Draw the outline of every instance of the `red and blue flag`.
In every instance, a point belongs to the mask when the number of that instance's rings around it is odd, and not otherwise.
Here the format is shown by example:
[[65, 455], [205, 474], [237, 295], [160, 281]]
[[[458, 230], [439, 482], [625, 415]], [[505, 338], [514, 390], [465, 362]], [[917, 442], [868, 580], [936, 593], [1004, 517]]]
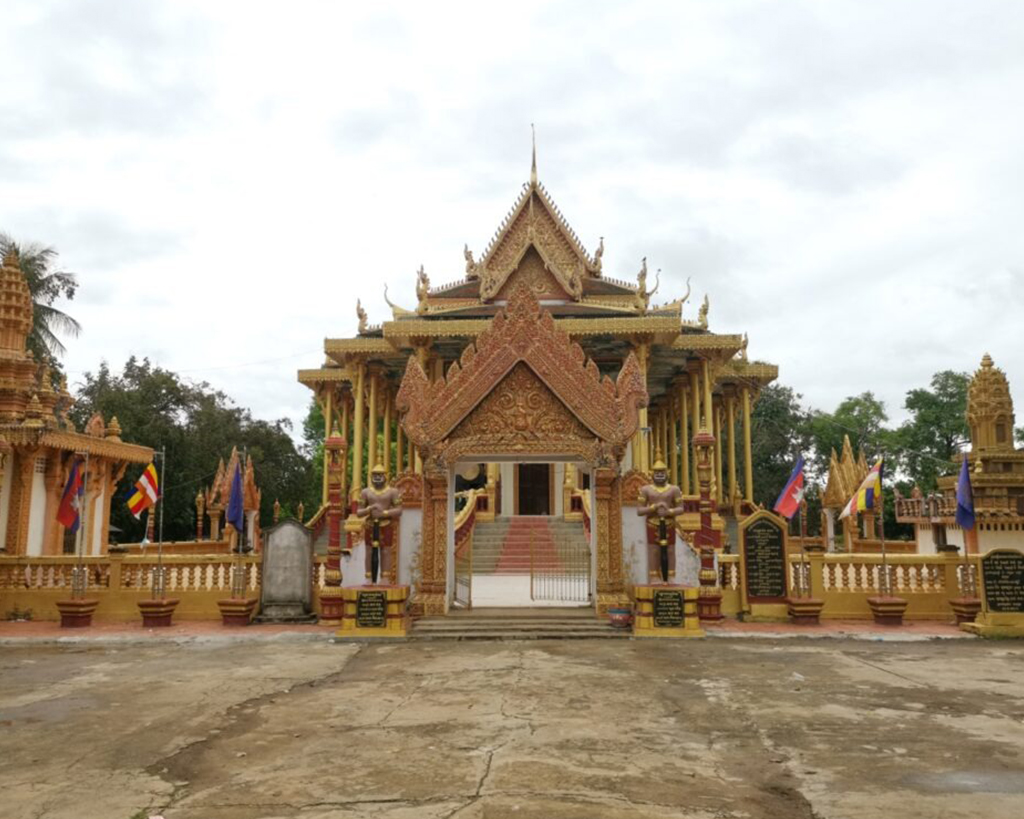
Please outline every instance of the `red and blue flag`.
[[69, 532], [76, 533], [79, 526], [83, 492], [84, 488], [81, 467], [82, 462], [76, 458], [63, 493], [57, 512], [57, 519]]
[[804, 494], [804, 461], [803, 457], [799, 457], [785, 486], [779, 496], [774, 506], [774, 512], [790, 520], [796, 514]]

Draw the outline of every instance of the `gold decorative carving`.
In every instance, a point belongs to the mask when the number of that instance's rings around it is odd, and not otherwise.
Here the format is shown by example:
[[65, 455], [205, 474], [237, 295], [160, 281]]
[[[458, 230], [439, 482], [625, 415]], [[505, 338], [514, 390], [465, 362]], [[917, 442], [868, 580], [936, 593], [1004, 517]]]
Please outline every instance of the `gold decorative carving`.
[[972, 452], [998, 450], [1014, 452], [1014, 432], [1015, 416], [1007, 378], [1002, 370], [994, 366], [992, 358], [986, 353], [982, 359], [981, 366], [975, 373], [969, 385], [967, 405], [967, 418], [970, 429]]
[[438, 452], [448, 464], [470, 455], [527, 454], [568, 454], [591, 463], [602, 459], [602, 449], [599, 440], [578, 420], [525, 363], [520, 362], [513, 369], [438, 448]]
[[445, 379], [430, 383], [420, 363], [411, 357], [395, 403], [399, 411], [404, 413], [403, 426], [410, 439], [423, 451], [439, 445], [518, 363], [524, 363], [585, 427], [591, 437], [613, 448], [622, 448], [638, 426], [639, 409], [647, 404], [647, 392], [638, 362], [632, 353], [628, 356], [616, 381], [601, 376], [594, 361], [587, 360], [582, 348], [561, 331], [525, 285], [521, 283], [513, 289], [507, 309], [494, 318], [490, 328], [465, 350], [460, 361], [452, 365]]
[[630, 506], [635, 506], [639, 505], [640, 499], [640, 490], [653, 481], [647, 473], [634, 469], [630, 469], [625, 475], [622, 480], [622, 485], [623, 505]]
[[528, 250], [534, 248], [563, 291], [578, 301], [582, 295], [582, 281], [585, 276], [599, 277], [600, 261], [589, 257], [542, 187], [532, 183], [524, 191], [481, 259], [473, 268], [480, 281], [480, 296], [485, 302], [495, 298], [509, 279], [519, 268]]
[[525, 254], [514, 275], [509, 277], [497, 295], [498, 299], [508, 299], [512, 288], [520, 283], [524, 283], [538, 299], [547, 299], [563, 298], [567, 297], [567, 292], [548, 270], [540, 255], [531, 247]]
[[417, 508], [422, 506], [424, 493], [423, 486], [423, 476], [414, 472], [407, 471], [400, 474], [395, 480], [394, 485], [401, 493], [404, 508]]

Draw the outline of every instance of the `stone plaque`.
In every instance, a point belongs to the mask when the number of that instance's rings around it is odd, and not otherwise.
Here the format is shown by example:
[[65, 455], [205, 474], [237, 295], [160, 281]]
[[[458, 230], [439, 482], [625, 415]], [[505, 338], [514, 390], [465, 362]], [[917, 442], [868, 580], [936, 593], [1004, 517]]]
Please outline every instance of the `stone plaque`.
[[785, 528], [772, 517], [766, 514], [745, 525], [742, 532], [742, 544], [745, 569], [745, 586], [748, 599], [757, 602], [782, 602], [787, 594], [787, 569], [785, 549]]
[[312, 578], [313, 548], [311, 531], [295, 519], [288, 519], [264, 532], [263, 558], [261, 590], [261, 612], [258, 620], [265, 622], [285, 622], [308, 621], [315, 619], [312, 609]]
[[655, 627], [668, 628], [675, 628], [682, 627], [684, 623], [684, 598], [683, 591], [678, 589], [660, 589], [653, 592], [653, 622]]
[[981, 558], [983, 583], [986, 607], [989, 611], [999, 613], [1024, 613], [1024, 552], [999, 549], [986, 554]]
[[364, 591], [360, 590], [357, 594], [356, 615], [356, 625], [360, 628], [383, 628], [386, 624], [387, 600], [387, 592], [378, 590], [370, 590]]

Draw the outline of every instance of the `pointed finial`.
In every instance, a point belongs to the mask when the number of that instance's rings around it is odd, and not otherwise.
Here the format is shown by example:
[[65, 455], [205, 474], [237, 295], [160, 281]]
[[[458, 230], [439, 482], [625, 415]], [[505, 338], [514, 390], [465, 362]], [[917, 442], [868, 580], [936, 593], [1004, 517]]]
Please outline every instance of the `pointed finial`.
[[532, 155], [531, 174], [530, 179], [531, 185], [536, 186], [538, 182], [536, 154], [536, 148], [535, 127], [533, 123], [531, 123], [532, 145]]

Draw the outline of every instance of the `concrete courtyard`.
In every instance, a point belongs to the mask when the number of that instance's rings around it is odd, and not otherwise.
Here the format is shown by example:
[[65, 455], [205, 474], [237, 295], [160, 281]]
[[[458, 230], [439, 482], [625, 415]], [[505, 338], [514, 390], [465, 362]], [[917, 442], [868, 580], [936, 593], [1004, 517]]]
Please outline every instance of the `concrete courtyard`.
[[156, 640], [144, 643], [0, 646], [0, 814], [7, 819], [131, 819], [159, 815], [171, 819], [240, 819], [252, 817], [523, 818], [746, 817], [788, 819], [1019, 817], [1024, 803], [1024, 644], [944, 639], [905, 643], [820, 639], [713, 639], [687, 642], [599, 641], [451, 642], [345, 645], [283, 633], [271, 638]]

